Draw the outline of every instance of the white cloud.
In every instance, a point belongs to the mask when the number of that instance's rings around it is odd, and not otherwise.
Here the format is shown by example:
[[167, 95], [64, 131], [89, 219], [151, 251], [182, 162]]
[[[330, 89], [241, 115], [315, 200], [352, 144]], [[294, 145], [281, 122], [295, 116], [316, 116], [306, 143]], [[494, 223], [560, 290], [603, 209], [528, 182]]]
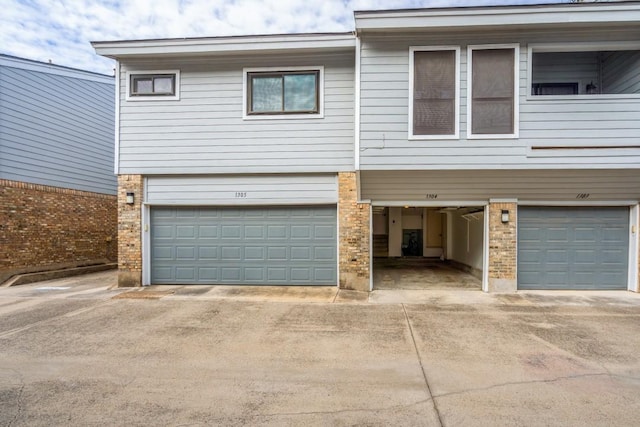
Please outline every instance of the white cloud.
[[125, 40], [138, 39], [308, 32], [353, 31], [353, 10], [385, 9], [555, 2], [551, 0], [342, 0], [309, 1], [305, 0], [73, 0], [0, 0], [0, 52], [21, 57], [43, 61], [51, 60], [57, 64], [111, 74], [114, 62], [96, 55], [88, 42], [96, 40]]

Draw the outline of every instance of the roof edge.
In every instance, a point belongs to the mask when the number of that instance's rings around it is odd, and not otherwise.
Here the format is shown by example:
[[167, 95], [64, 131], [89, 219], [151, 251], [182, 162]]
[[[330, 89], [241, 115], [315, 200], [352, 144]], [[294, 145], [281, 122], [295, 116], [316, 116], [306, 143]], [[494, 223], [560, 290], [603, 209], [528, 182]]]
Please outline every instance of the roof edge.
[[97, 72], [75, 68], [52, 63], [29, 59], [0, 53], [0, 65], [15, 68], [34, 71], [51, 74], [60, 75], [87, 80], [109, 83], [114, 83], [114, 76]]
[[636, 22], [640, 24], [640, 1], [627, 1], [623, 2], [589, 3], [557, 3], [526, 5], [511, 5], [481, 6], [387, 10], [354, 11], [357, 32], [369, 30], [380, 30], [398, 28], [422, 28], [427, 29], [457, 27], [462, 28], [494, 26], [521, 25], [575, 24]]
[[211, 37], [176, 38], [108, 41], [92, 41], [91, 44], [99, 55], [115, 58], [123, 56], [143, 56], [147, 55], [166, 56], [197, 54], [213, 54], [305, 49], [315, 50], [320, 49], [355, 49], [355, 35], [354, 31], [334, 33], [309, 33], [231, 36]]

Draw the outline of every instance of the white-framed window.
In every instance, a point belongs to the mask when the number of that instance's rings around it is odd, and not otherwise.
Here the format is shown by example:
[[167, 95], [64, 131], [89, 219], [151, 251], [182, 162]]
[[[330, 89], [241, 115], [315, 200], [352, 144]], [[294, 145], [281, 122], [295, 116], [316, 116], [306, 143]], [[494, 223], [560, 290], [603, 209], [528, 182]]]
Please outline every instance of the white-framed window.
[[324, 66], [311, 66], [309, 67], [281, 67], [247, 68], [243, 69], [243, 119], [284, 119], [307, 118], [323, 118], [324, 82]]
[[180, 70], [150, 70], [148, 71], [126, 71], [126, 101], [155, 100], [179, 100]]
[[467, 47], [468, 63], [467, 116], [468, 139], [475, 139], [518, 138], [519, 122], [519, 89], [519, 44], [499, 44], [497, 45], [471, 45]]
[[603, 43], [572, 43], [532, 44], [528, 46], [528, 100], [578, 99], [593, 98], [640, 98], [640, 42], [605, 42]]
[[459, 125], [460, 85], [459, 81], [460, 57], [460, 46], [449, 46], [425, 47], [409, 47], [409, 140], [432, 139], [459, 139]]

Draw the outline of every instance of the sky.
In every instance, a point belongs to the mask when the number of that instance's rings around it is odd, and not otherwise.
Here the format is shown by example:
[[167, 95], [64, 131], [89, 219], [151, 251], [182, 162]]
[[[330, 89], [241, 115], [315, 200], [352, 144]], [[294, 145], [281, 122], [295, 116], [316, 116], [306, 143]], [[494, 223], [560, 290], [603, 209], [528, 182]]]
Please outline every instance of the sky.
[[282, 34], [308, 32], [331, 32], [350, 31], [354, 29], [353, 10], [362, 10], [468, 6], [531, 4], [569, 2], [568, 0], [197, 0], [0, 0], [0, 53], [112, 75], [114, 66], [113, 60], [97, 56], [89, 41], [97, 41], [268, 34]]

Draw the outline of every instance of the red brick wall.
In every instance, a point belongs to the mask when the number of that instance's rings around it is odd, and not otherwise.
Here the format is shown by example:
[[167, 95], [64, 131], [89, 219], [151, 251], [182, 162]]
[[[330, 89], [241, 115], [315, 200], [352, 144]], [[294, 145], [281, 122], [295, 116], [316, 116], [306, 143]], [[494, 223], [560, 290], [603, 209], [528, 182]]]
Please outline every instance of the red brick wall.
[[15, 274], [47, 270], [117, 260], [117, 207], [116, 196], [107, 195], [7, 180], [0, 180], [0, 283]]

